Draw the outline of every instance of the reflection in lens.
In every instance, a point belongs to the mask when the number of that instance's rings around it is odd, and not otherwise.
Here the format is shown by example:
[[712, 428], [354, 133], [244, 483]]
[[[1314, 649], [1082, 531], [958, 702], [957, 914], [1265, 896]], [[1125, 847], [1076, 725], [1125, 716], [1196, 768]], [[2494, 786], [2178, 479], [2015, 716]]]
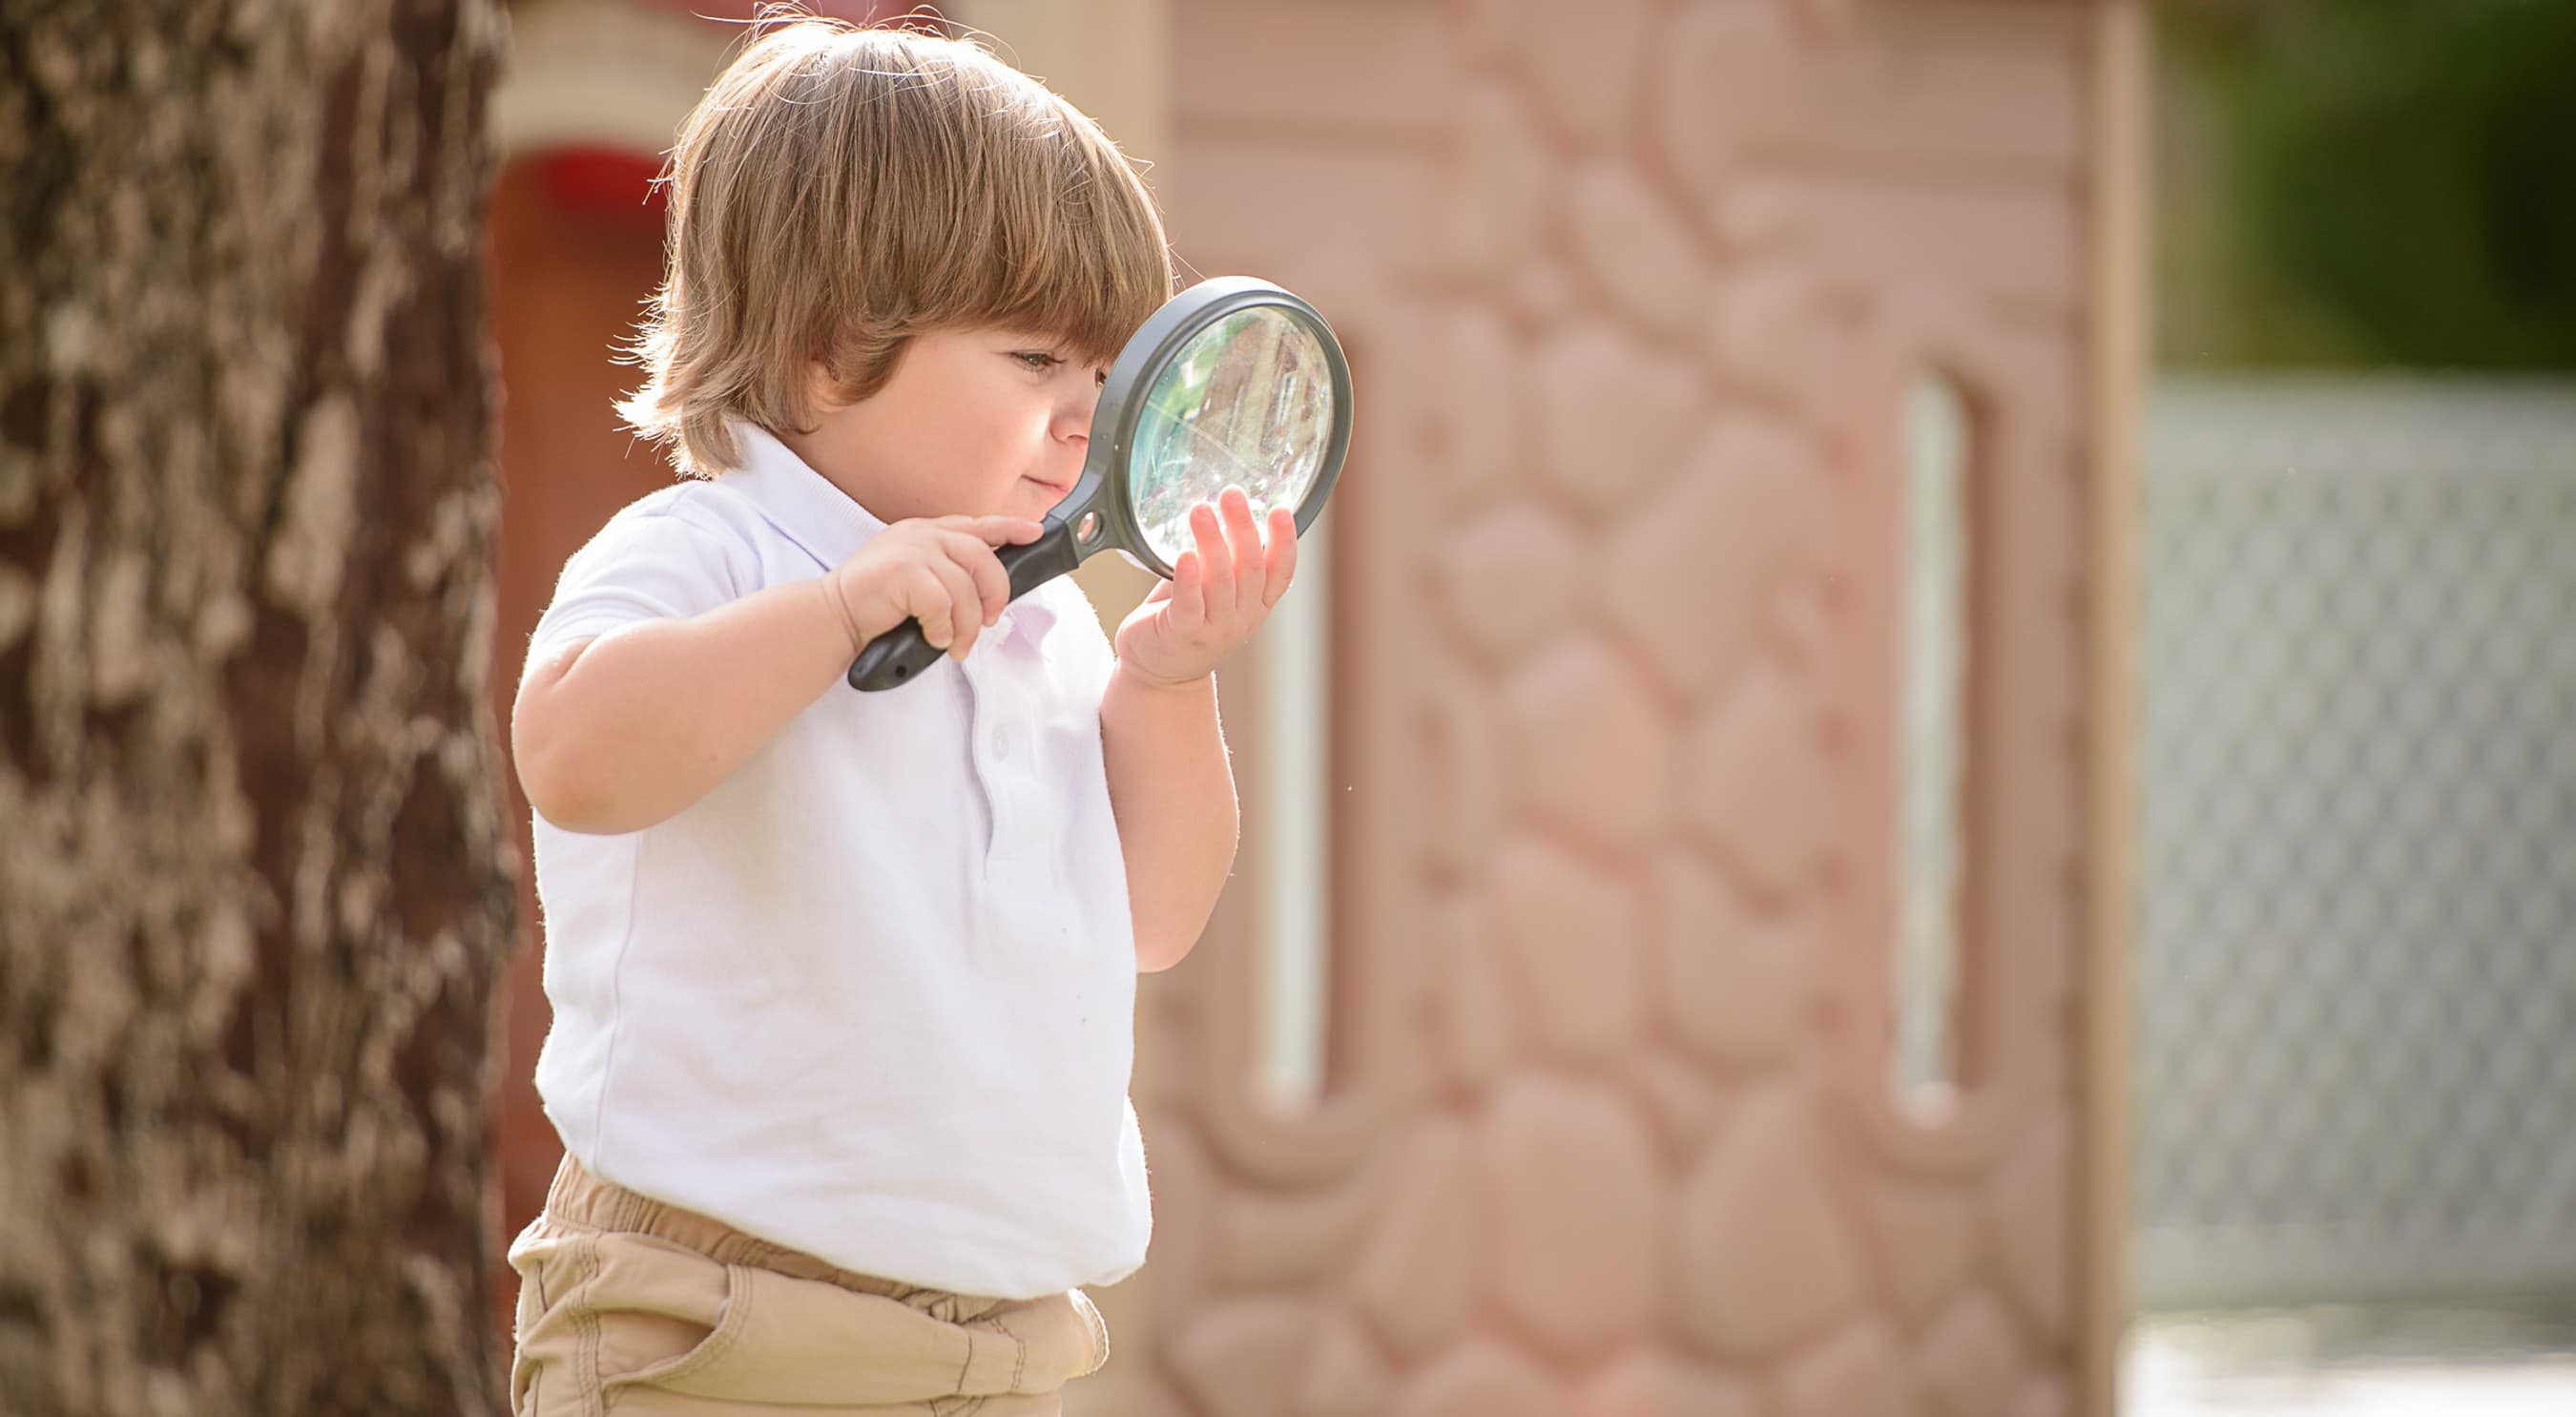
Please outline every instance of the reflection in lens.
[[1258, 517], [1275, 507], [1297, 508], [1315, 480], [1329, 441], [1332, 418], [1332, 380], [1323, 346], [1314, 332], [1277, 306], [1257, 306], [1226, 316], [1200, 332], [1158, 378], [1149, 393], [1132, 443], [1129, 489], [1139, 527], [1167, 566], [1191, 545], [1186, 518], [1196, 503], [1211, 502], [1229, 485], [1243, 487]]

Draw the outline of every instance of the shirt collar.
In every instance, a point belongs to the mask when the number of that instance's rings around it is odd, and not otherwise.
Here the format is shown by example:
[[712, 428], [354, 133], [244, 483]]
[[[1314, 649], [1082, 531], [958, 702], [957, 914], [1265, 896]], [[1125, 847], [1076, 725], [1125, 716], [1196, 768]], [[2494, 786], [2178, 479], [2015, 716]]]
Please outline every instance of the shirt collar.
[[[729, 424], [740, 451], [739, 466], [718, 475], [723, 485], [747, 497], [775, 531], [804, 550], [826, 569], [840, 564], [887, 524], [814, 469], [766, 428], [737, 418]], [[1012, 602], [998, 625], [1036, 647], [1059, 618], [1052, 581]]]

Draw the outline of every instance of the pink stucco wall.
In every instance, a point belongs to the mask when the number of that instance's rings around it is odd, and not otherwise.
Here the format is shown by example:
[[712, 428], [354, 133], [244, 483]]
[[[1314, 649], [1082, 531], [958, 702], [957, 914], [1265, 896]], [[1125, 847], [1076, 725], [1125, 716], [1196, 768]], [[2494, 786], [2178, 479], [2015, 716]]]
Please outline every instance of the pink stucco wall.
[[[2028, 0], [1625, 0], [1596, 4], [1174, 0], [1175, 144], [1161, 175], [1180, 252], [1199, 272], [1266, 274], [1313, 298], [1344, 333], [1359, 373], [1360, 429], [1336, 514], [1334, 1087], [1311, 1114], [1265, 1112], [1250, 1086], [1255, 877], [1244, 876], [1197, 955], [1148, 991], [1143, 1096], [1160, 1225], [1143, 1286], [1152, 1413], [1702, 1414], [1706, 1417], [2044, 1417], [2073, 1410], [2082, 778], [2089, 5]], [[1976, 411], [1963, 1105], [1938, 1126], [1899, 1116], [1886, 1088], [1900, 411], [1907, 381], [1932, 367], [1960, 382]], [[1248, 666], [1230, 672], [1229, 721], [1239, 738], [1261, 733]]]

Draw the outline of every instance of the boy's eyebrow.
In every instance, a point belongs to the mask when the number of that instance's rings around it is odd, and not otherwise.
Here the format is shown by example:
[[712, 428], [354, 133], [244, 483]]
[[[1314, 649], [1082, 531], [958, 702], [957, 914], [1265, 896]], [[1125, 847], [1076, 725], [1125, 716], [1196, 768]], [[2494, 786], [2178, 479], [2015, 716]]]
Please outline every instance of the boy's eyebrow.
[[[1078, 340], [1071, 332], [1046, 333], [1034, 330], [1000, 327], [995, 330], [996, 336], [1003, 342], [1012, 344], [1024, 349], [1042, 349], [1072, 359], [1072, 351]], [[1114, 354], [1094, 362], [1103, 367], [1114, 361]]]

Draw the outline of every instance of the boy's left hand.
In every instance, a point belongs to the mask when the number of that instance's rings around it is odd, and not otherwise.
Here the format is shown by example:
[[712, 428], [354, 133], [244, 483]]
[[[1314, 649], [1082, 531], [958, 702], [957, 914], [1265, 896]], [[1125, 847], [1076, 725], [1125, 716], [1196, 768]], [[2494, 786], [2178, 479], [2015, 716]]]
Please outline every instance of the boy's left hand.
[[1176, 687], [1203, 678], [1256, 631], [1291, 583], [1297, 556], [1296, 523], [1289, 508], [1270, 512], [1266, 538], [1242, 489], [1228, 487], [1213, 506], [1201, 502], [1188, 516], [1195, 547], [1178, 557], [1173, 578], [1159, 585], [1121, 625], [1115, 644], [1122, 670], [1152, 684]]

